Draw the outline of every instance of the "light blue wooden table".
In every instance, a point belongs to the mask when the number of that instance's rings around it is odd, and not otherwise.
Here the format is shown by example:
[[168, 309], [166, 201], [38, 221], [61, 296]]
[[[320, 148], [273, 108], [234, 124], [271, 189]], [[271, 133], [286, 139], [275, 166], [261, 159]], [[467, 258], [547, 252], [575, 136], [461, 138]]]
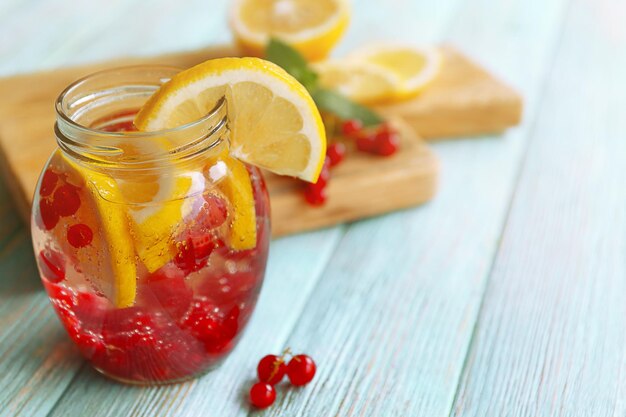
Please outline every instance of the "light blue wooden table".
[[[433, 146], [443, 162], [440, 191], [435, 201], [423, 207], [273, 242], [267, 278], [256, 314], [240, 345], [221, 368], [201, 379], [180, 385], [152, 388], [134, 388], [107, 381], [84, 364], [67, 340], [44, 295], [35, 268], [28, 231], [19, 220], [4, 184], [0, 185], [0, 416], [239, 416], [263, 414], [270, 416], [547, 416], [625, 417], [626, 409], [626, 3], [622, 0], [389, 0], [382, 2], [355, 0], [353, 25], [337, 51], [338, 55], [370, 40], [392, 39], [423, 43], [449, 41], [476, 58], [523, 92], [527, 103], [523, 124], [502, 136], [440, 142]], [[225, 1], [107, 0], [76, 2], [68, 0], [0, 0], [0, 74], [10, 74], [133, 54], [148, 54], [194, 48], [229, 41]], [[252, 412], [244, 399], [259, 357], [287, 346], [315, 357], [320, 368], [314, 382], [303, 389], [280, 389], [278, 402], [266, 412]]]

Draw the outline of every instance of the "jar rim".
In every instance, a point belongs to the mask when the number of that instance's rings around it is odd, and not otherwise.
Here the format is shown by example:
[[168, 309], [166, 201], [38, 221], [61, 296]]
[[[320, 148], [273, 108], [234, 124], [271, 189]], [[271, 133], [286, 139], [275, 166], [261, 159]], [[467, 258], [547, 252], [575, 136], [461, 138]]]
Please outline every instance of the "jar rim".
[[[76, 120], [76, 116], [71, 114], [71, 108], [99, 98], [98, 93], [104, 96], [124, 87], [130, 86], [145, 90], [156, 89], [183, 69], [177, 67], [161, 65], [133, 65], [102, 70], [87, 75], [71, 83], [58, 96], [55, 103], [57, 118], [55, 129], [58, 144], [65, 151], [84, 160], [94, 159], [100, 163], [107, 163], [103, 156], [119, 155], [122, 151], [119, 147], [120, 140], [149, 141], [158, 138], [177, 138], [166, 152], [153, 152], [145, 158], [162, 159], [174, 156], [181, 158], [187, 154], [194, 155], [205, 149], [217, 146], [222, 140], [221, 132], [227, 127], [227, 104], [225, 96], [218, 100], [211, 110], [201, 117], [176, 127], [152, 131], [108, 131], [89, 126]], [[89, 90], [90, 84], [116, 77], [132, 79], [145, 76], [145, 78], [153, 77], [152, 82], [144, 81], [121, 81], [117, 83], [105, 83], [106, 87], [97, 86], [95, 91]], [[84, 109], [88, 113], [91, 109], [87, 103]], [[89, 91], [82, 93], [81, 88]], [[119, 158], [115, 163], [120, 164]], [[183, 136], [187, 140], [180, 140]], [[89, 157], [94, 154], [98, 157]]]

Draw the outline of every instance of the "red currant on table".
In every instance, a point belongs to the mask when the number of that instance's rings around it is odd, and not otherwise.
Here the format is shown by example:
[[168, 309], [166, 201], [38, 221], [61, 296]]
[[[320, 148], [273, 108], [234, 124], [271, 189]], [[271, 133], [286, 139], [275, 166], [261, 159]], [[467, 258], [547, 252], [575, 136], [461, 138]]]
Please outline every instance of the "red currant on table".
[[346, 146], [342, 143], [334, 143], [329, 145], [327, 149], [327, 156], [329, 160], [329, 165], [331, 168], [336, 166], [342, 162], [345, 156], [346, 152]]
[[368, 135], [359, 136], [356, 140], [356, 145], [357, 149], [363, 152], [372, 153], [375, 151], [376, 144], [374, 135]]
[[328, 181], [330, 178], [330, 158], [327, 157], [325, 161], [321, 172], [317, 182], [315, 183], [306, 183], [304, 192], [306, 201], [311, 205], [316, 206], [323, 205], [327, 198], [326, 191], [325, 191]]
[[384, 128], [378, 132], [375, 138], [375, 144], [376, 150], [379, 155], [385, 156], [389, 156], [393, 154], [397, 151], [399, 144], [399, 134], [389, 128]]
[[275, 385], [282, 380], [287, 370], [287, 367], [283, 358], [275, 355], [267, 355], [262, 358], [257, 367], [257, 374], [260, 381]]
[[341, 128], [343, 135], [350, 137], [354, 136], [357, 133], [363, 128], [363, 124], [360, 120], [356, 119], [351, 119], [343, 122]]
[[305, 190], [305, 198], [308, 203], [313, 206], [318, 206], [322, 205], [326, 202], [327, 198], [327, 194], [325, 188], [321, 187], [315, 187], [309, 185]]
[[251, 387], [250, 394], [250, 401], [255, 407], [260, 408], [266, 408], [270, 406], [275, 401], [276, 397], [276, 392], [273, 386], [267, 383], [263, 382], [258, 382]]
[[307, 355], [300, 354], [293, 357], [289, 362], [287, 366], [287, 374], [291, 383], [296, 386], [303, 386], [310, 382], [313, 378], [316, 372], [316, 366], [314, 361]]

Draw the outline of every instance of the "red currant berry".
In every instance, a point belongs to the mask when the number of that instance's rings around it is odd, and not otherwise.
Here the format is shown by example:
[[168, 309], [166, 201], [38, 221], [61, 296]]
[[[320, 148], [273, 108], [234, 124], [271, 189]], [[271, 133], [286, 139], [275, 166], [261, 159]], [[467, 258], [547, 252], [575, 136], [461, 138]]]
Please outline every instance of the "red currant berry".
[[41, 199], [39, 203], [39, 208], [41, 220], [46, 230], [52, 230], [57, 224], [59, 220], [59, 215], [56, 210], [54, 205], [47, 199]]
[[42, 250], [39, 254], [39, 258], [40, 260], [39, 265], [42, 274], [49, 282], [57, 283], [65, 279], [65, 269], [62, 255], [56, 251], [50, 250]]
[[262, 382], [258, 382], [251, 387], [250, 394], [250, 401], [255, 407], [260, 408], [266, 408], [273, 404], [276, 398], [276, 392], [273, 386], [267, 383]]
[[54, 194], [53, 200], [56, 211], [60, 216], [64, 217], [73, 215], [78, 209], [81, 203], [77, 187], [69, 184], [65, 184], [57, 189]]
[[58, 179], [58, 175], [51, 170], [52, 169], [47, 169], [44, 174], [42, 178], [40, 187], [39, 192], [41, 196], [46, 196], [50, 195], [53, 191], [57, 183]]
[[313, 184], [320, 187], [325, 187], [330, 179], [330, 168], [331, 164], [330, 159], [329, 157], [326, 157], [321, 171], [317, 181], [317, 182]]
[[345, 156], [346, 152], [346, 146], [342, 143], [334, 143], [329, 145], [327, 149], [327, 156], [329, 160], [329, 167], [333, 168], [332, 167], [336, 166], [342, 162]]
[[306, 385], [308, 383], [313, 379], [316, 371], [316, 366], [314, 361], [307, 355], [300, 354], [293, 357], [289, 362], [287, 366], [287, 374], [290, 381], [293, 385], [298, 386]]
[[225, 201], [220, 197], [210, 194], [204, 196], [205, 203], [199, 214], [199, 222], [205, 229], [212, 229], [221, 226], [226, 220], [228, 214], [228, 210]]
[[101, 336], [94, 333], [90, 331], [80, 331], [77, 333], [69, 332], [71, 337], [78, 346], [80, 350], [85, 357], [89, 358], [93, 357], [96, 353], [104, 350], [105, 346]]
[[77, 224], [70, 226], [67, 232], [67, 240], [72, 246], [76, 248], [80, 248], [84, 247], [88, 245], [92, 242], [93, 237], [93, 233], [90, 227], [84, 224]]
[[354, 136], [357, 133], [363, 128], [363, 124], [360, 120], [356, 119], [351, 119], [343, 122], [341, 128], [343, 135], [350, 137]]
[[287, 368], [283, 358], [275, 355], [267, 355], [261, 359], [257, 367], [257, 374], [260, 381], [275, 385], [282, 380], [286, 372]]
[[380, 155], [385, 156], [389, 156], [394, 154], [398, 150], [399, 144], [399, 137], [398, 133], [387, 128], [378, 132], [375, 138], [375, 142], [376, 152]]
[[359, 136], [356, 140], [356, 145], [357, 149], [363, 152], [372, 153], [375, 151], [375, 147], [376, 143], [374, 138], [376, 138], [374, 136], [370, 135], [362, 135], [364, 136]]
[[316, 187], [313, 183], [306, 186], [304, 193], [305, 199], [307, 203], [313, 206], [320, 206], [324, 204], [327, 199], [327, 195], [326, 191], [324, 187]]

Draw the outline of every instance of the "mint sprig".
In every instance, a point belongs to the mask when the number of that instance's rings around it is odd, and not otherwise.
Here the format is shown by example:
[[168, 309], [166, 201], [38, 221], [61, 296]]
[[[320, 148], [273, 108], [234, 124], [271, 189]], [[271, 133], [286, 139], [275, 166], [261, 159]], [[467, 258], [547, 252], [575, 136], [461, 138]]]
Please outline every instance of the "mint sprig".
[[319, 86], [319, 79], [318, 75], [301, 54], [296, 50], [287, 44], [272, 37], [266, 49], [266, 59], [280, 66], [300, 82], [310, 93], [319, 109], [333, 114], [344, 120], [355, 119], [360, 120], [364, 126], [373, 126], [383, 123], [384, 119], [372, 110], [351, 100], [339, 92], [323, 88]]

